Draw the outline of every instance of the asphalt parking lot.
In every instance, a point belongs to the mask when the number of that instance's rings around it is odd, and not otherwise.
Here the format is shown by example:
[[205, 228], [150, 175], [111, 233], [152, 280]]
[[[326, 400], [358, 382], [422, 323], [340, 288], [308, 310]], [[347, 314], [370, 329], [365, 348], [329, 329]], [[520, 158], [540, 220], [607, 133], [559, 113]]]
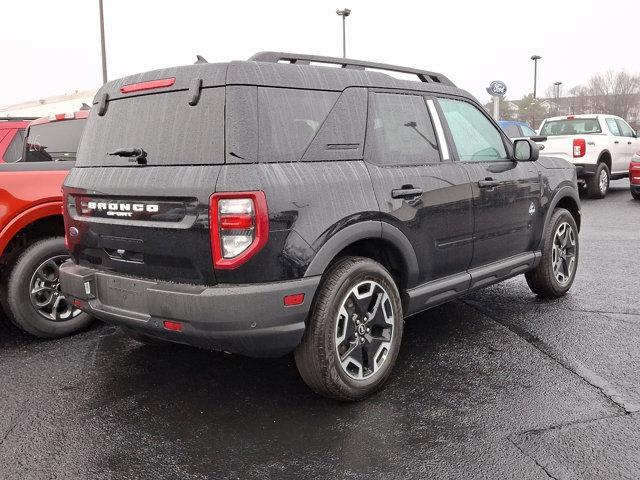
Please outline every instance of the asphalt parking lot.
[[90, 331], [59, 341], [36, 341], [3, 324], [0, 331], [0, 479], [50, 478], [193, 478], [197, 479], [306, 478], [326, 479], [361, 478], [472, 478], [505, 479], [640, 478], [640, 279], [635, 262], [640, 241], [640, 203], [631, 200], [627, 180], [612, 182], [612, 191], [605, 200], [584, 200], [579, 269], [573, 289], [561, 300], [541, 301], [531, 294], [522, 276], [408, 319], [398, 366], [386, 390], [358, 404], [341, 404], [314, 396], [298, 376], [292, 358], [257, 360], [177, 346], [161, 349], [139, 345], [109, 325], [97, 324]]

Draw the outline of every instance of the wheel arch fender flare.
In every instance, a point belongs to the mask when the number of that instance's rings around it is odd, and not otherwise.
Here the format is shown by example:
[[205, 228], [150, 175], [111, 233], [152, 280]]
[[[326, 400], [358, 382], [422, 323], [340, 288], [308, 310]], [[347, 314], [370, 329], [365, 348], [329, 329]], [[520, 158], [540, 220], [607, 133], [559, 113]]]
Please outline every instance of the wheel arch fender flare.
[[33, 206], [17, 215], [0, 231], [0, 256], [3, 255], [5, 250], [14, 237], [25, 228], [37, 221], [47, 217], [56, 216], [62, 217], [62, 201], [49, 202]]
[[402, 256], [406, 269], [407, 286], [412, 286], [417, 283], [419, 272], [419, 266], [415, 250], [406, 236], [396, 227], [385, 222], [377, 221], [365, 221], [350, 225], [337, 232], [322, 245], [307, 268], [304, 277], [322, 275], [336, 256], [347, 247], [358, 241], [370, 239], [385, 240], [394, 246]]
[[579, 196], [574, 187], [566, 185], [558, 190], [552, 199], [545, 214], [543, 233], [538, 250], [542, 250], [550, 228], [550, 220], [554, 211], [560, 202], [566, 199], [573, 203], [579, 217], [575, 219], [579, 231], [580, 227], [580, 201]]

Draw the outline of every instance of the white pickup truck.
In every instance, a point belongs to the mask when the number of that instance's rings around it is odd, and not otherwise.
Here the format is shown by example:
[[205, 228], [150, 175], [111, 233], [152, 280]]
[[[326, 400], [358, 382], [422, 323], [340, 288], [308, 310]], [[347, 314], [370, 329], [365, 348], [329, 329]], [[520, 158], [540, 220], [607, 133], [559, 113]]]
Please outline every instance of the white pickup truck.
[[628, 176], [629, 164], [634, 154], [640, 150], [640, 140], [637, 133], [622, 118], [611, 115], [594, 114], [592, 115], [576, 115], [547, 118], [541, 123], [539, 136], [532, 139], [544, 147], [542, 155], [562, 158], [576, 165], [578, 179], [584, 181], [589, 198], [604, 198], [608, 190], [610, 179], [616, 179]]

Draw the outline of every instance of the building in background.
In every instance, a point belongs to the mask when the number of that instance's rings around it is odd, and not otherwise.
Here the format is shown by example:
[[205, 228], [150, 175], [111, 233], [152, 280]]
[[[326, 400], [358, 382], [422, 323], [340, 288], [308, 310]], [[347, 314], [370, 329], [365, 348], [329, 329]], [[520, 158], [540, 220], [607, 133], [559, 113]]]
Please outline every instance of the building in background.
[[5, 117], [40, 117], [52, 115], [59, 113], [74, 112], [80, 110], [83, 103], [91, 105], [97, 89], [92, 90], [78, 91], [69, 94], [53, 96], [41, 99], [0, 107], [0, 118]]

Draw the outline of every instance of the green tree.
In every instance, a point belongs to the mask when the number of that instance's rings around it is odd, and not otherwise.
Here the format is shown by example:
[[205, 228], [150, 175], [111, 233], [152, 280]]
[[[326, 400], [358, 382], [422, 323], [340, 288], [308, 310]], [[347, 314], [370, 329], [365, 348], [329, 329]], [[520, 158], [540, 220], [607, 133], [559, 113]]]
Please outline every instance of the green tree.
[[535, 129], [537, 129], [541, 122], [548, 114], [548, 109], [542, 101], [533, 97], [533, 94], [523, 96], [525, 97], [519, 102], [518, 119], [529, 124]]

